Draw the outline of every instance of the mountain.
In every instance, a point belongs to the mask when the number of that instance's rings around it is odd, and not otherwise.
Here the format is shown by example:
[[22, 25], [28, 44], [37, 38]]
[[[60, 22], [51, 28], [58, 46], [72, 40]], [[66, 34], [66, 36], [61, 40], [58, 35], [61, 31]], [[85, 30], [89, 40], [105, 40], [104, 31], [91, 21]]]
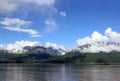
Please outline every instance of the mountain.
[[[106, 48], [106, 45], [109, 50], [112, 46], [117, 46], [115, 47], [120, 48], [120, 44], [118, 43], [107, 43], [99, 42], [96, 44], [86, 44], [79, 46], [78, 45], [78, 49], [74, 49], [71, 51], [67, 52], [64, 50], [60, 48], [58, 50], [58, 48], [56, 49], [52, 47], [37, 46], [25, 46], [21, 49], [16, 51], [19, 51], [15, 53], [11, 52], [17, 49], [15, 49], [15, 48], [11, 50], [6, 50], [0, 49], [0, 62], [8, 62], [12, 63], [10, 62], [17, 63], [66, 63], [83, 64], [89, 64], [93, 63], [91, 64], [97, 63], [104, 64], [112, 62], [118, 62], [116, 63], [120, 62], [120, 52], [115, 50], [111, 50], [107, 52], [103, 50]], [[87, 51], [85, 50], [91, 50], [91, 47], [93, 51], [97, 49], [98, 50], [100, 50], [96, 52]], [[105, 48], [101, 51], [101, 47]], [[94, 49], [92, 48], [95, 47]], [[83, 50], [84, 50], [86, 51], [82, 51]]]
[[59, 56], [60, 56], [64, 53], [67, 52], [62, 49], [55, 49], [51, 47], [46, 48], [48, 47], [38, 46], [27, 46], [23, 47], [23, 48], [19, 50], [17, 48], [17, 52], [15, 48], [11, 50], [8, 50], [0, 49], [0, 63], [39, 63], [44, 61], [45, 60]]
[[6, 53], [8, 51], [0, 49], [0, 55], [2, 53]]
[[81, 46], [78, 46], [78, 48], [82, 49], [91, 47], [93, 45], [89, 44], [85, 44]]
[[108, 53], [114, 51], [120, 52], [120, 43], [118, 42], [106, 42], [108, 41], [104, 42], [106, 41], [100, 41], [102, 42], [99, 41], [95, 41], [97, 42], [93, 42], [79, 45], [76, 49], [76, 50], [80, 50], [79, 51], [87, 53], [87, 52], [90, 53], [95, 53], [104, 52]]
[[47, 47], [39, 46], [26, 46], [22, 49], [26, 52], [29, 53], [36, 53], [34, 54], [41, 53], [47, 53], [51, 54], [56, 55], [56, 56], [61, 55], [65, 53], [65, 51], [61, 49], [54, 49], [51, 47], [45, 48]]
[[105, 46], [115, 46], [120, 47], [120, 43], [112, 42], [97, 42], [93, 44], [87, 44], [87, 43], [77, 47], [81, 49], [88, 48], [89, 48], [93, 46], [100, 46], [98, 47], [102, 46], [100, 47]]
[[41, 46], [37, 45], [39, 46], [28, 46], [18, 47], [14, 48], [16, 47], [12, 47], [9, 49], [4, 49], [6, 48], [2, 49], [4, 48], [0, 49], [0, 53], [7, 53], [5, 52], [16, 54], [21, 54], [26, 53], [31, 54], [32, 53], [33, 54], [46, 53], [57, 56], [65, 54], [67, 52], [63, 49], [61, 48], [57, 48], [49, 47]]
[[60, 49], [58, 49], [58, 50], [51, 47], [45, 48], [47, 47], [39, 46], [27, 46], [23, 47], [22, 52], [21, 49], [16, 51], [19, 51], [15, 53], [12, 52], [17, 49], [7, 50], [5, 50], [1, 49], [0, 52], [0, 62], [5, 63], [10, 63], [8, 62], [13, 63], [11, 62], [16, 63], [36, 63], [41, 62], [48, 59], [58, 56], [59, 56], [64, 52], [66, 52], [64, 50]]

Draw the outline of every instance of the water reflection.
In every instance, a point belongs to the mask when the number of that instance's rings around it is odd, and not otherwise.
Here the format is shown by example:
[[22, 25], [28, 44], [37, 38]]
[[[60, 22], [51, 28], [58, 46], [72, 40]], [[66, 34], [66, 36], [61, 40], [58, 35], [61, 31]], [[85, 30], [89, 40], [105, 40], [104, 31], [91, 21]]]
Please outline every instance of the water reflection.
[[0, 64], [0, 81], [119, 81], [120, 79], [119, 74], [120, 76], [120, 67], [119, 65], [115, 66], [117, 65], [107, 65], [109, 66], [99, 65], [84, 66], [78, 65], [62, 64]]

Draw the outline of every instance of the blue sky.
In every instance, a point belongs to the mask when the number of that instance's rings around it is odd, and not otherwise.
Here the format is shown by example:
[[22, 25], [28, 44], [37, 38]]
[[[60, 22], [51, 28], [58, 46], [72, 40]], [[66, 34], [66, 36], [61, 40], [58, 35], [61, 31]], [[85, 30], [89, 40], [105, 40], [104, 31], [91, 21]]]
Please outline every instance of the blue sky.
[[47, 41], [55, 43], [67, 47], [71, 47], [71, 48], [76, 46], [76, 42], [79, 38], [83, 38], [87, 36], [91, 36], [91, 35], [94, 31], [98, 31], [102, 34], [104, 34], [104, 32], [109, 26], [113, 30], [117, 32], [120, 32], [120, 1], [118, 0], [75, 0], [77, 1], [71, 0], [22, 0], [1, 0], [0, 5], [0, 44], [3, 44], [12, 43], [16, 41], [24, 40], [29, 41], [39, 41], [43, 43], [47, 42]]

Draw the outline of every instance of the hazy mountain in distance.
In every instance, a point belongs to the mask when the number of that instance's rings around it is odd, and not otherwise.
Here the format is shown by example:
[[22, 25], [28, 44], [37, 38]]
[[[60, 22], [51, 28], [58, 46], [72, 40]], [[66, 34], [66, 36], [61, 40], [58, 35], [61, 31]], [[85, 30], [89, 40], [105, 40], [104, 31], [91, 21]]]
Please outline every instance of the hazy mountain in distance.
[[51, 47], [45, 48], [47, 47], [39, 46], [26, 46], [23, 48], [25, 52], [32, 53], [48, 53], [56, 55], [61, 55], [65, 53], [65, 51], [61, 49], [54, 49]]

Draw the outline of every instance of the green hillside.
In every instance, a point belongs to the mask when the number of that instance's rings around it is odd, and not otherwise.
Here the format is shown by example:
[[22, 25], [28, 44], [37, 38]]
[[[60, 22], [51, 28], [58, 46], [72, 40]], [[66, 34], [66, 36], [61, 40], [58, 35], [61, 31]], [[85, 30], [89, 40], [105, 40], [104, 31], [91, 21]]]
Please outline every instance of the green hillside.
[[62, 56], [58, 56], [58, 57], [47, 60], [46, 62], [51, 63], [72, 63], [79, 64], [83, 64], [90, 63], [88, 64], [93, 63], [104, 63], [102, 64], [106, 63], [115, 62], [120, 62], [120, 52], [116, 52], [104, 53], [105, 52], [97, 53], [82, 53], [78, 51], [72, 51], [68, 53], [67, 54]]
[[67, 63], [82, 64], [93, 64], [97, 63], [102, 64], [108, 64], [112, 62], [116, 62], [114, 63], [120, 62], [120, 52], [114, 52], [116, 51], [108, 53], [103, 52], [99, 53], [82, 53], [78, 51], [72, 51], [70, 52], [69, 52], [66, 54], [62, 56], [56, 56], [52, 54], [44, 53], [39, 53], [35, 54], [31, 53], [18, 54], [8, 53], [0, 53], [0, 63]]
[[0, 53], [0, 63], [36, 63], [41, 62], [45, 60], [53, 57], [53, 56], [47, 53], [31, 54], [33, 53], [29, 54], [25, 53], [26, 54], [20, 54], [6, 53]]

